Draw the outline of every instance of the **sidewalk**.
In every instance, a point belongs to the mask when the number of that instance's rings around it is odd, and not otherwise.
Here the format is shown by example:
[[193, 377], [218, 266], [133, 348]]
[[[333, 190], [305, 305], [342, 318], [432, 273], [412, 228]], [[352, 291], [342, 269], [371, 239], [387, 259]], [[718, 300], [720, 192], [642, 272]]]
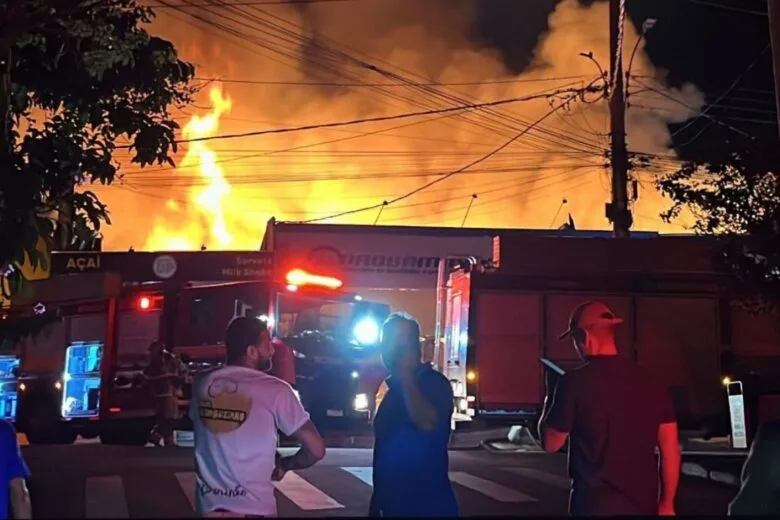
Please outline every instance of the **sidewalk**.
[[683, 454], [682, 473], [689, 476], [702, 478], [730, 486], [739, 486], [741, 471], [747, 456], [747, 450], [731, 448], [728, 437], [705, 440], [700, 438], [689, 438], [681, 445]]
[[[687, 476], [706, 479], [715, 482], [731, 486], [739, 486], [741, 470], [747, 455], [747, 450], [736, 450], [730, 447], [729, 438], [715, 438], [707, 440], [693, 436], [693, 432], [682, 432], [680, 445], [682, 456], [682, 473]], [[513, 428], [506, 436], [487, 439], [481, 442], [482, 448], [493, 453], [511, 454], [528, 453], [545, 453], [528, 432], [518, 428]]]

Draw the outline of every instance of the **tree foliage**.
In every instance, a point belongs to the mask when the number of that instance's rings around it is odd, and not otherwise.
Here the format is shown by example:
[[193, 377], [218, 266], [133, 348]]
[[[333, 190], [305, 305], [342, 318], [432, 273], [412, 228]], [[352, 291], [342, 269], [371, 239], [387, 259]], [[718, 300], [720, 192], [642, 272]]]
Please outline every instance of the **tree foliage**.
[[683, 210], [689, 210], [696, 219], [692, 230], [699, 234], [717, 237], [720, 245], [717, 258], [722, 268], [736, 276], [732, 289], [747, 309], [754, 312], [767, 312], [780, 309], [780, 151], [775, 141], [763, 143], [754, 140], [739, 138], [713, 144], [700, 158], [685, 162], [678, 170], [659, 179], [658, 186], [674, 203], [661, 217], [668, 222], [678, 219]]
[[173, 164], [172, 156], [176, 151], [175, 133], [178, 127], [169, 109], [189, 103], [195, 91], [190, 85], [195, 70], [192, 65], [180, 60], [172, 43], [149, 34], [146, 28], [154, 13], [133, 0], [0, 0], [0, 63], [6, 64], [0, 89], [0, 116], [6, 123], [0, 136], [0, 265], [5, 295], [18, 289], [23, 263], [46, 269], [46, 257], [39, 250], [40, 239], [49, 251], [55, 247], [54, 238], [62, 225], [73, 231], [73, 240], [68, 247], [85, 248], [99, 235], [102, 223], [110, 223], [107, 208], [87, 186], [92, 183], [110, 184], [121, 174], [116, 152], [125, 147], [136, 165]]

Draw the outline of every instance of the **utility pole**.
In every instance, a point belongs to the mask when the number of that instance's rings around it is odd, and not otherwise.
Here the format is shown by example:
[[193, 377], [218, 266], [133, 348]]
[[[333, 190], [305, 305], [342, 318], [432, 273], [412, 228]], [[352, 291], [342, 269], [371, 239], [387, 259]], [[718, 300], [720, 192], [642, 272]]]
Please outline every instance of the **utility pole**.
[[772, 48], [774, 78], [776, 105], [778, 109], [778, 123], [780, 127], [780, 3], [776, 0], [768, 0], [768, 12], [771, 44]]
[[622, 61], [622, 40], [623, 36], [622, 23], [624, 19], [621, 12], [625, 7], [625, 0], [610, 0], [610, 77], [609, 105], [611, 117], [611, 149], [612, 185], [611, 202], [606, 205], [606, 217], [613, 224], [614, 236], [618, 238], [628, 238], [630, 234], [630, 228], [633, 222], [630, 210], [628, 206], [628, 155], [626, 145], [625, 115], [626, 107]]

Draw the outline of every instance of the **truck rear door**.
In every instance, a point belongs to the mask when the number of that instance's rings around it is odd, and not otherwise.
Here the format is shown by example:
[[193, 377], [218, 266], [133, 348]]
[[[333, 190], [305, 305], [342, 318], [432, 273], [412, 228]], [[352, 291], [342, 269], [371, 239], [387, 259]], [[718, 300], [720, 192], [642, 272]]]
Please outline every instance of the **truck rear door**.
[[541, 298], [539, 294], [480, 291], [475, 294], [472, 322], [475, 326], [472, 335], [475, 359], [478, 413], [483, 416], [506, 417], [536, 413], [543, 402], [543, 373], [539, 359], [541, 355]]
[[120, 302], [117, 318], [116, 342], [117, 346], [116, 364], [110, 393], [109, 410], [113, 417], [146, 417], [153, 413], [153, 405], [151, 393], [148, 387], [142, 384], [138, 376], [149, 363], [148, 349], [152, 342], [161, 340], [162, 298], [158, 295], [142, 295], [131, 296]]
[[668, 296], [639, 296], [636, 300], [638, 363], [669, 387], [676, 404], [679, 419], [683, 422], [688, 418], [694, 421], [716, 415], [725, 405], [724, 393], [720, 373], [720, 353], [719, 308], [717, 299], [704, 297]]

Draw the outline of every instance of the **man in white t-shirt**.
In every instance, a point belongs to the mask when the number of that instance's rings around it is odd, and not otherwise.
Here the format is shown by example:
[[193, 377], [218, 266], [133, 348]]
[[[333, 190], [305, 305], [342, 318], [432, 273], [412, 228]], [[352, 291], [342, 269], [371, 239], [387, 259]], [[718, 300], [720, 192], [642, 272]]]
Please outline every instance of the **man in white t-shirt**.
[[[273, 349], [265, 322], [254, 318], [240, 317], [231, 321], [226, 332], [226, 366], [199, 374], [194, 383], [190, 414], [193, 421], [197, 481], [196, 510], [200, 517], [273, 517], [278, 513], [272, 480], [282, 480], [285, 472], [310, 467], [325, 456], [324, 443], [290, 384], [265, 373], [271, 368]], [[299, 441], [303, 447], [291, 457], [277, 457], [278, 431]]]

